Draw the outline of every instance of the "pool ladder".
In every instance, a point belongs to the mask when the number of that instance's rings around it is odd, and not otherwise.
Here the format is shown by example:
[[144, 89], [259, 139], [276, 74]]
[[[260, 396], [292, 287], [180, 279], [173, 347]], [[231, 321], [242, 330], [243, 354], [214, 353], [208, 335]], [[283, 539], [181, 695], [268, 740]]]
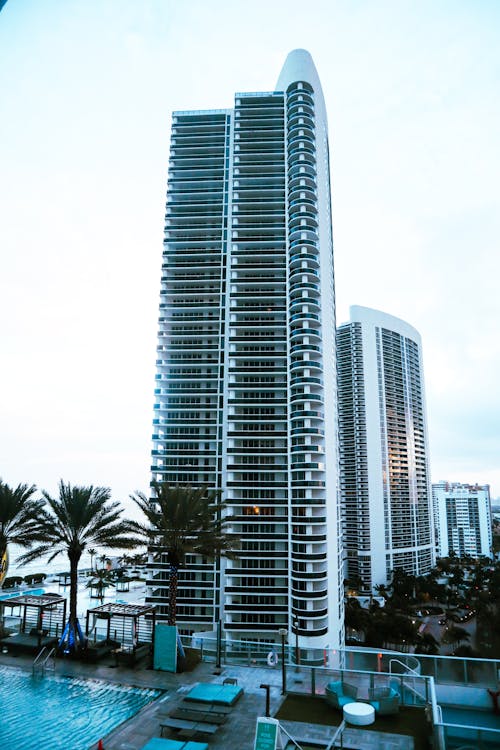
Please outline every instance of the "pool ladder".
[[33, 674], [39, 673], [43, 676], [46, 671], [50, 671], [55, 672], [55, 647], [48, 651], [47, 647], [43, 647], [33, 662], [32, 669]]

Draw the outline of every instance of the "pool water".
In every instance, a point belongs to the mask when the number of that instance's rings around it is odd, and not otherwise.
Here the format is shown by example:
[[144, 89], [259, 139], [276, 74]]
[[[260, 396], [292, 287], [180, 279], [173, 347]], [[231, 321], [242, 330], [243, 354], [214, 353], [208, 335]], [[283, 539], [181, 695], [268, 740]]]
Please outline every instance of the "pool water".
[[141, 689], [107, 683], [102, 681], [58, 676], [36, 676], [15, 668], [0, 666], [0, 748], [6, 750], [39, 750], [44, 747], [53, 750], [86, 750], [122, 722], [134, 715], [143, 707], [163, 693], [159, 690]]
[[3, 590], [3, 592], [0, 596], [0, 600], [5, 600], [27, 594], [32, 595], [39, 595], [44, 594], [45, 590], [43, 589], [27, 589], [23, 590], [17, 589], [14, 591], [8, 592], [8, 593]]

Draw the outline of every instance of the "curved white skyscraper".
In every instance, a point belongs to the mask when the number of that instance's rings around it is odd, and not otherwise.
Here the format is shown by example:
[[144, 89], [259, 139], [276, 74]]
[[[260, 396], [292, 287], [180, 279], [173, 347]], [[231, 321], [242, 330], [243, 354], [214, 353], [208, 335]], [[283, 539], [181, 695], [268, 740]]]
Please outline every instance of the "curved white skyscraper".
[[337, 339], [339, 410], [340, 480], [343, 512], [344, 544], [347, 560], [347, 577], [360, 576], [365, 591], [373, 591], [375, 585], [389, 583], [393, 569], [400, 568], [413, 575], [422, 575], [429, 572], [435, 561], [431, 491], [428, 461], [428, 448], [421, 339], [417, 331], [405, 322], [377, 310], [355, 306], [350, 309], [351, 322], [338, 327]]
[[[183, 632], [211, 630], [222, 619], [225, 637], [240, 640], [279, 641], [278, 629], [297, 630], [302, 648], [340, 646], [343, 640], [343, 608], [337, 465], [334, 281], [327, 123], [321, 85], [310, 54], [297, 49], [288, 56], [274, 92], [236, 93], [234, 109], [178, 112], [173, 115], [161, 294], [152, 478], [221, 489], [228, 508], [232, 530], [242, 538], [238, 560], [222, 561], [218, 567], [193, 557], [187, 570], [181, 572], [177, 619]], [[168, 565], [153, 566], [149, 600], [160, 605], [160, 616], [168, 611], [166, 592]]]

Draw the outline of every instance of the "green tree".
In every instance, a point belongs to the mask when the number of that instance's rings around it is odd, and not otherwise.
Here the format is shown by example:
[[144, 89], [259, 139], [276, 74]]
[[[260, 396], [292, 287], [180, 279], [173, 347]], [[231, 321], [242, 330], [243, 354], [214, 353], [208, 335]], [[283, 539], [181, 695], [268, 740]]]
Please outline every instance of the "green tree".
[[0, 479], [0, 563], [5, 560], [4, 566], [0, 573], [0, 586], [7, 571], [6, 556], [8, 545], [12, 543], [24, 548], [30, 548], [34, 540], [34, 530], [37, 517], [44, 503], [42, 500], [37, 500], [32, 497], [36, 490], [35, 485], [20, 484], [14, 489]]
[[450, 626], [443, 634], [442, 638], [442, 642], [450, 644], [455, 648], [460, 642], [470, 639], [470, 635], [467, 630], [461, 627], [457, 626]]
[[346, 601], [345, 610], [345, 626], [351, 638], [358, 632], [365, 632], [369, 625], [370, 619], [369, 612], [361, 607], [356, 597], [348, 597]]
[[93, 571], [93, 577], [87, 582], [86, 587], [93, 591], [97, 591], [97, 596], [101, 601], [103, 601], [106, 588], [115, 586], [113, 580], [113, 576], [111, 572], [103, 568], [99, 570]]
[[419, 636], [415, 650], [415, 653], [425, 654], [430, 655], [434, 655], [439, 653], [439, 649], [440, 643], [431, 633], [425, 632]]
[[70, 568], [70, 596], [69, 617], [65, 633], [60, 645], [67, 642], [67, 649], [72, 652], [82, 637], [77, 615], [78, 565], [83, 552], [91, 545], [95, 544], [100, 548], [130, 549], [139, 545], [141, 541], [135, 534], [130, 521], [120, 519], [122, 511], [119, 503], [110, 501], [110, 492], [108, 488], [88, 486], [73, 486], [61, 480], [59, 486], [59, 497], [52, 497], [47, 491], [42, 492], [47, 504], [38, 511], [35, 531], [36, 543], [29, 551], [20, 558], [20, 562], [27, 563], [46, 555], [49, 562], [63, 553], [68, 557]]
[[225, 505], [220, 499], [220, 493], [203, 487], [173, 486], [166, 483], [152, 482], [154, 497], [151, 501], [142, 492], [137, 492], [131, 497], [144, 514], [148, 524], [133, 522], [136, 532], [140, 534], [156, 554], [166, 553], [169, 566], [169, 603], [168, 620], [170, 625], [176, 625], [177, 603], [178, 571], [185, 563], [187, 553], [197, 554], [212, 560], [222, 556], [233, 559], [238, 542], [234, 535], [226, 532], [226, 520], [223, 514]]
[[95, 548], [94, 549], [93, 547], [88, 549], [88, 553], [90, 556], [90, 566], [92, 572], [93, 570], [93, 563], [94, 557], [96, 557], [97, 552]]
[[394, 604], [402, 609], [408, 608], [409, 603], [413, 601], [415, 597], [416, 577], [408, 573], [401, 568], [398, 568], [392, 571], [392, 575], [390, 587]]

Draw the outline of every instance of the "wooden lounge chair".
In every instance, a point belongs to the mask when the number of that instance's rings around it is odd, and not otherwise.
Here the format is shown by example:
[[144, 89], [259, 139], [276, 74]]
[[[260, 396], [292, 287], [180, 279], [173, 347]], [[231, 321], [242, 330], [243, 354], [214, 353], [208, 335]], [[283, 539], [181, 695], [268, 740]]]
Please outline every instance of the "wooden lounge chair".
[[160, 722], [160, 733], [163, 737], [163, 731], [167, 728], [179, 733], [183, 736], [191, 738], [199, 734], [213, 734], [218, 730], [218, 725], [213, 723], [209, 723], [197, 720], [197, 721], [167, 717]]
[[169, 718], [175, 718], [184, 719], [197, 722], [205, 722], [220, 725], [226, 722], [227, 716], [214, 712], [202, 707], [196, 708], [189, 708], [181, 706], [172, 710], [169, 714]]

